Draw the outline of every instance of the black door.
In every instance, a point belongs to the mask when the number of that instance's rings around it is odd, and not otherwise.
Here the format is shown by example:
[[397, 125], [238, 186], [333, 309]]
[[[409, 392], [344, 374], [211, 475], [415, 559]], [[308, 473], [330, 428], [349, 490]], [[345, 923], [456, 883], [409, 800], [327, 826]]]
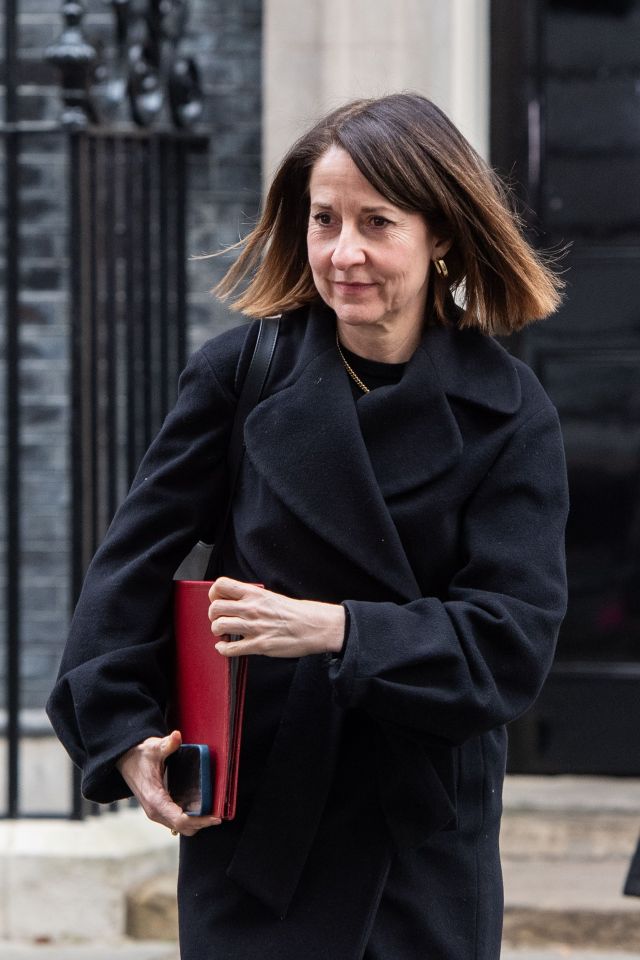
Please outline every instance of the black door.
[[560, 412], [565, 438], [572, 506], [567, 539], [570, 605], [559, 643], [555, 668], [536, 707], [511, 727], [510, 769], [514, 772], [552, 772], [640, 774], [640, 1], [631, 0], [493, 0], [492, 13], [492, 163], [512, 179], [536, 243], [545, 247], [572, 244], [565, 258], [567, 292], [565, 304], [554, 319], [539, 324], [508, 345], [534, 368]]

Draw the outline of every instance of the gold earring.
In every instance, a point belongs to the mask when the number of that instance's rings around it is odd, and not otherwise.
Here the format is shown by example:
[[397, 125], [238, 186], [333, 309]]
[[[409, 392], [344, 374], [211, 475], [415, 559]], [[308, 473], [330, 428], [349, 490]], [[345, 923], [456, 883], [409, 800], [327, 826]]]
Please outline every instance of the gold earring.
[[445, 278], [448, 276], [448, 270], [444, 259], [441, 258], [434, 260], [434, 264], [435, 268], [439, 275]]

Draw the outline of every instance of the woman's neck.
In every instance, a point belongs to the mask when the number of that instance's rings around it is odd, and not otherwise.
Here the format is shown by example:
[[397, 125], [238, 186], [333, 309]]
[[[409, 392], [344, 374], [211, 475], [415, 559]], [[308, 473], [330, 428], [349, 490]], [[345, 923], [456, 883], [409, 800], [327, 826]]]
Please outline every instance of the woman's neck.
[[402, 363], [408, 361], [416, 350], [421, 338], [421, 329], [414, 329], [405, 333], [393, 330], [378, 329], [371, 327], [347, 325], [338, 320], [337, 325], [339, 342], [355, 355], [368, 359], [386, 363]]

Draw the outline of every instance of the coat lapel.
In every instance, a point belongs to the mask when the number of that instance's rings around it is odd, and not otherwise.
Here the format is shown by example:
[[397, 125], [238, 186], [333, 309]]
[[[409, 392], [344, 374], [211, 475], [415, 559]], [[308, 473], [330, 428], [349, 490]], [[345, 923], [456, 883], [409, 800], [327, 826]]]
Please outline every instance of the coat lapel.
[[462, 455], [463, 445], [461, 434], [433, 365], [426, 351], [418, 349], [408, 364], [401, 381], [395, 385], [379, 388], [360, 398], [357, 405], [357, 413], [363, 438], [382, 496], [386, 501], [427, 484], [454, 466]]
[[250, 413], [245, 426], [246, 453], [254, 467], [288, 509], [320, 538], [326, 541], [402, 600], [419, 597], [419, 590], [395, 526], [385, 503], [366, 448], [346, 374], [335, 345], [335, 322], [332, 312], [314, 309], [297, 364], [301, 371], [293, 382], [265, 399]]
[[454, 327], [426, 327], [420, 346], [409, 362], [400, 382], [392, 386], [379, 388], [358, 400], [357, 412], [364, 440], [381, 493], [386, 501], [424, 486], [455, 466], [463, 454], [463, 439], [449, 400], [454, 397], [498, 414], [512, 414], [519, 408], [521, 400], [519, 379], [509, 356], [494, 340], [473, 331], [460, 331]]
[[421, 350], [428, 358], [446, 396], [460, 399], [494, 413], [510, 415], [516, 412], [521, 404], [521, 388], [513, 357], [493, 338], [472, 329], [459, 330], [455, 325], [445, 327], [428, 327], [423, 336]]

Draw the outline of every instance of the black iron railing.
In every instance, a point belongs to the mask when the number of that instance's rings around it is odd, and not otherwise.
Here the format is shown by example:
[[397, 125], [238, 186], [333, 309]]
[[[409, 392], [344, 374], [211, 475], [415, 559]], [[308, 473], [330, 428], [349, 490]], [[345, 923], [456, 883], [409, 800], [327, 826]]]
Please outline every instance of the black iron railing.
[[6, 226], [5, 353], [6, 455], [5, 474], [6, 526], [5, 603], [6, 648], [7, 778], [7, 809], [9, 817], [17, 814], [18, 799], [19, 687], [20, 681], [18, 640], [20, 628], [19, 598], [21, 579], [18, 518], [20, 510], [18, 447], [18, 390], [18, 234], [19, 212], [17, 184], [20, 135], [16, 127], [18, 115], [17, 84], [17, 36], [16, 23], [17, 13], [16, 0], [7, 0], [5, 12], [5, 107], [6, 129], [4, 136], [5, 164], [5, 210]]
[[[21, 429], [21, 358], [20, 354], [22, 226], [25, 220], [21, 197], [20, 156], [31, 138], [57, 138], [63, 145], [67, 190], [64, 202], [68, 260], [67, 297], [70, 382], [68, 388], [71, 569], [69, 591], [72, 605], [77, 597], [86, 567], [128, 486], [143, 453], [173, 400], [178, 374], [184, 363], [187, 320], [186, 236], [189, 156], [207, 148], [208, 137], [193, 128], [202, 111], [197, 66], [179, 53], [188, 8], [185, 0], [149, 0], [144, 9], [125, 0], [113, 0], [114, 40], [112, 48], [100, 54], [82, 33], [83, 4], [63, 2], [63, 32], [45, 55], [60, 70], [62, 105], [60, 124], [22, 123], [17, 94], [17, 0], [7, 0], [5, 24], [6, 113], [0, 133], [5, 155], [6, 279], [5, 314], [5, 573], [6, 799], [5, 816], [20, 817], [21, 729], [21, 642], [25, 596], [21, 518], [24, 471]], [[68, 814], [80, 818], [86, 811], [76, 774]]]

